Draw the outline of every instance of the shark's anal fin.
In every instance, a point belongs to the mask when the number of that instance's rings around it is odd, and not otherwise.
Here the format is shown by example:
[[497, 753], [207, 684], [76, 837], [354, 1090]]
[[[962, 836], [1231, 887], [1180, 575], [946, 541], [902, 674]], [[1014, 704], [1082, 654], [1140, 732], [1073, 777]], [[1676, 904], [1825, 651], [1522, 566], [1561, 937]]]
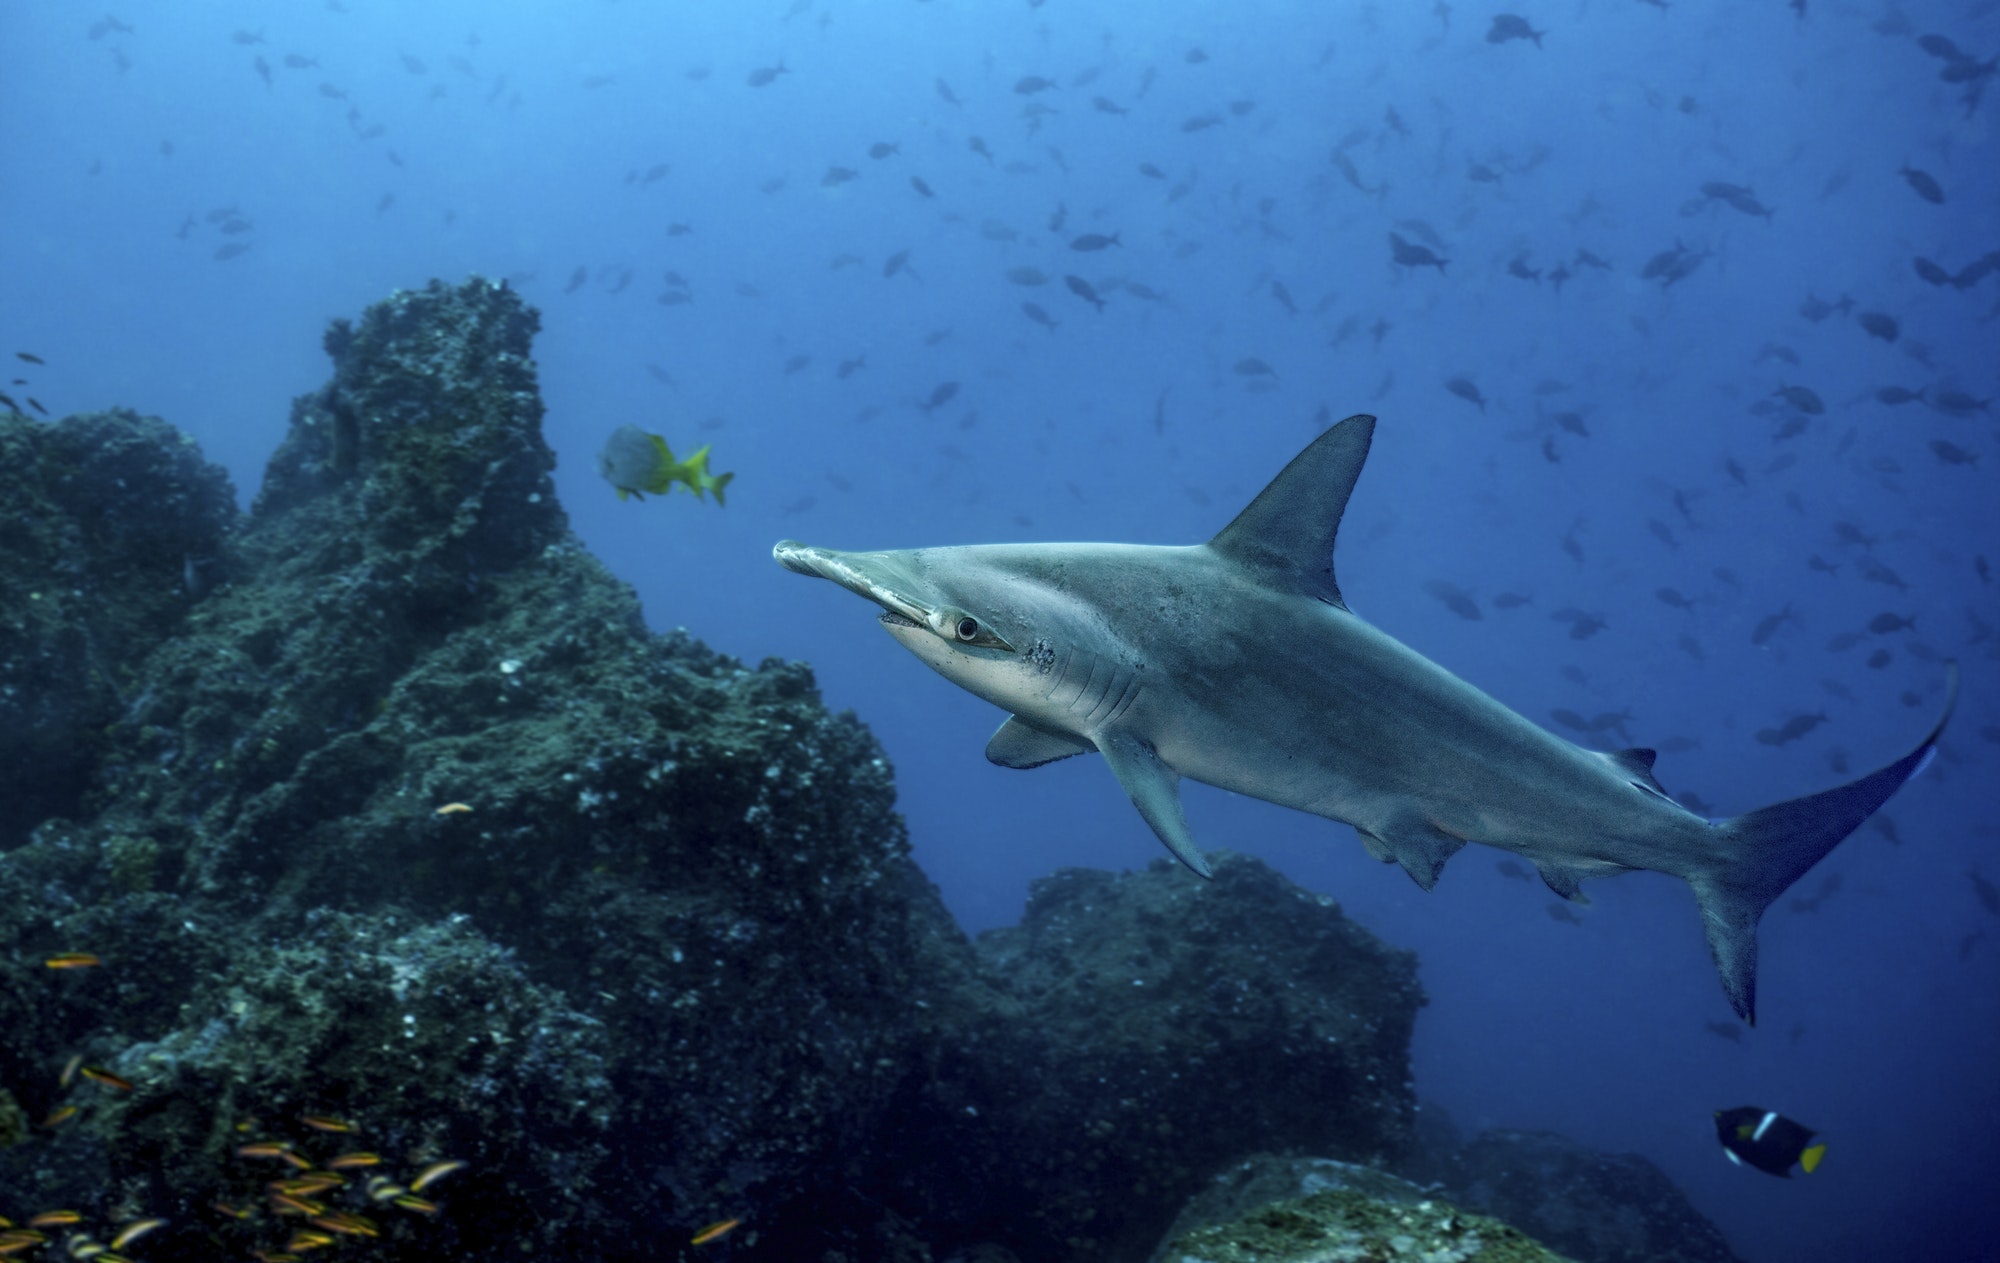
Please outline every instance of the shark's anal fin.
[[1263, 582], [1286, 591], [1302, 592], [1345, 610], [1331, 559], [1339, 524], [1370, 447], [1375, 418], [1359, 413], [1331, 427], [1293, 459], [1231, 523], [1209, 541], [1208, 548], [1258, 575]]
[[1380, 861], [1397, 863], [1425, 892], [1433, 889], [1447, 860], [1466, 844], [1464, 840], [1446, 833], [1426, 821], [1412, 818], [1377, 830], [1356, 828], [1368, 852]]
[[1028, 769], [1091, 751], [1096, 747], [1084, 739], [1034, 726], [1015, 716], [1006, 720], [989, 741], [984, 753], [989, 761], [1000, 766], [1015, 769]]
[[1192, 871], [1205, 878], [1212, 876], [1210, 866], [1200, 853], [1188, 830], [1179, 796], [1179, 774], [1163, 762], [1150, 744], [1129, 734], [1110, 734], [1100, 739], [1097, 746], [1142, 817], [1171, 852]]

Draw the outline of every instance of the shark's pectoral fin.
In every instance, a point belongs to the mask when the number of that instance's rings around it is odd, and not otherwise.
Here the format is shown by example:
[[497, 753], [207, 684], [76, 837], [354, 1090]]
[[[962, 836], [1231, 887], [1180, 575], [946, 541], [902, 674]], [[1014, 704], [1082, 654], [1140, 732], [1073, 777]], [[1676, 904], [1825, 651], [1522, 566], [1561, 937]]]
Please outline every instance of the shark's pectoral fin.
[[1203, 878], [1211, 877], [1211, 870], [1190, 836], [1178, 794], [1179, 774], [1161, 760], [1151, 744], [1125, 733], [1101, 737], [1097, 746], [1142, 817], [1175, 857]]
[[1426, 892], [1434, 887], [1447, 860], [1465, 845], [1465, 840], [1446, 833], [1424, 820], [1412, 818], [1373, 830], [1357, 827], [1357, 831], [1370, 855], [1384, 862], [1396, 862]]
[[1096, 746], [1082, 738], [1037, 727], [1015, 716], [1005, 721], [989, 741], [984, 753], [990, 762], [1007, 768], [1028, 769], [1094, 750]]

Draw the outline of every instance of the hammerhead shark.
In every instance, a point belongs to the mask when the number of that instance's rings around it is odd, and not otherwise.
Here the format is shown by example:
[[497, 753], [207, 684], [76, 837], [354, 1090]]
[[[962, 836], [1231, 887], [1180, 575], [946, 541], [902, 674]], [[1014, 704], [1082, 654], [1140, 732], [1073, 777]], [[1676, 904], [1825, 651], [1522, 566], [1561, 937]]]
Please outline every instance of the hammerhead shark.
[[1022, 770], [1095, 750], [1101, 754], [1145, 821], [1180, 862], [1204, 877], [1211, 871], [1188, 831], [1178, 792], [1183, 777], [1352, 825], [1371, 856], [1396, 864], [1429, 891], [1449, 858], [1470, 841], [1508, 850], [1532, 862], [1555, 894], [1579, 902], [1582, 881], [1643, 868], [1678, 876], [1693, 888], [1724, 989], [1738, 1016], [1755, 1025], [1756, 926], [1763, 912], [1930, 760], [1957, 699], [1958, 667], [1949, 663], [1943, 712], [1915, 748], [1893, 763], [1843, 786], [1717, 821], [1679, 806], [1653, 776], [1654, 750], [1591, 751], [1561, 739], [1354, 615], [1343, 600], [1331, 564], [1339, 524], [1370, 447], [1376, 419], [1356, 414], [1319, 435], [1225, 528], [1205, 544], [1175, 547], [1104, 543], [1005, 544], [846, 553], [780, 541], [773, 557], [790, 571], [827, 578], [876, 604], [888, 633], [946, 678], [1011, 713], [985, 747], [989, 761]]

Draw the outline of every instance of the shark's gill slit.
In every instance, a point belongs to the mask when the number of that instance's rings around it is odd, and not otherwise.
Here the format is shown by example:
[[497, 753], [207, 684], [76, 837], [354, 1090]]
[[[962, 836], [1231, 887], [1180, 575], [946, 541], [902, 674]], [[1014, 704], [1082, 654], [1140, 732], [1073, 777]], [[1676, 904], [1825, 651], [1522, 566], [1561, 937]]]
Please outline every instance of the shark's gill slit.
[[1115, 723], [1136, 700], [1140, 691], [1139, 679], [1136, 672], [1127, 672], [1123, 674], [1125, 681], [1109, 711], [1100, 722], [1100, 726]]
[[1086, 716], [1095, 710], [1097, 701], [1101, 695], [1101, 688], [1098, 684], [1100, 668], [1104, 661], [1103, 655], [1095, 655], [1091, 655], [1091, 667], [1089, 676], [1075, 698], [1070, 701], [1069, 710], [1073, 713], [1081, 712]]
[[1123, 699], [1130, 684], [1130, 673], [1115, 667], [1105, 688], [1098, 697], [1097, 703], [1085, 718], [1085, 724], [1095, 726], [1108, 720], [1109, 712], [1113, 711]]
[[1077, 652], [1072, 645], [1064, 651], [1060, 668], [1055, 672], [1056, 677], [1054, 681], [1043, 695], [1043, 701], [1052, 701], [1067, 679]]

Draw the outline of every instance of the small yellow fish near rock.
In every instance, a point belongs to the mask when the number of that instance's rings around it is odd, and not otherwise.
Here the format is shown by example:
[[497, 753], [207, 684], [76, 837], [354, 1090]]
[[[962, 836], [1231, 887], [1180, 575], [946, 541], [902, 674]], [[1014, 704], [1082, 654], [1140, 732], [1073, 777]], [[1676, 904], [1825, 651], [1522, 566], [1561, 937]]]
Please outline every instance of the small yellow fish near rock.
[[665, 494], [677, 483], [683, 485], [700, 499], [712, 491], [719, 505], [725, 503], [724, 492], [734, 473], [712, 474], [707, 469], [709, 446], [704, 445], [685, 460], [676, 461], [665, 439], [628, 424], [615, 431], [598, 457], [599, 472], [615, 488], [621, 501], [629, 495], [643, 498], [644, 493]]

